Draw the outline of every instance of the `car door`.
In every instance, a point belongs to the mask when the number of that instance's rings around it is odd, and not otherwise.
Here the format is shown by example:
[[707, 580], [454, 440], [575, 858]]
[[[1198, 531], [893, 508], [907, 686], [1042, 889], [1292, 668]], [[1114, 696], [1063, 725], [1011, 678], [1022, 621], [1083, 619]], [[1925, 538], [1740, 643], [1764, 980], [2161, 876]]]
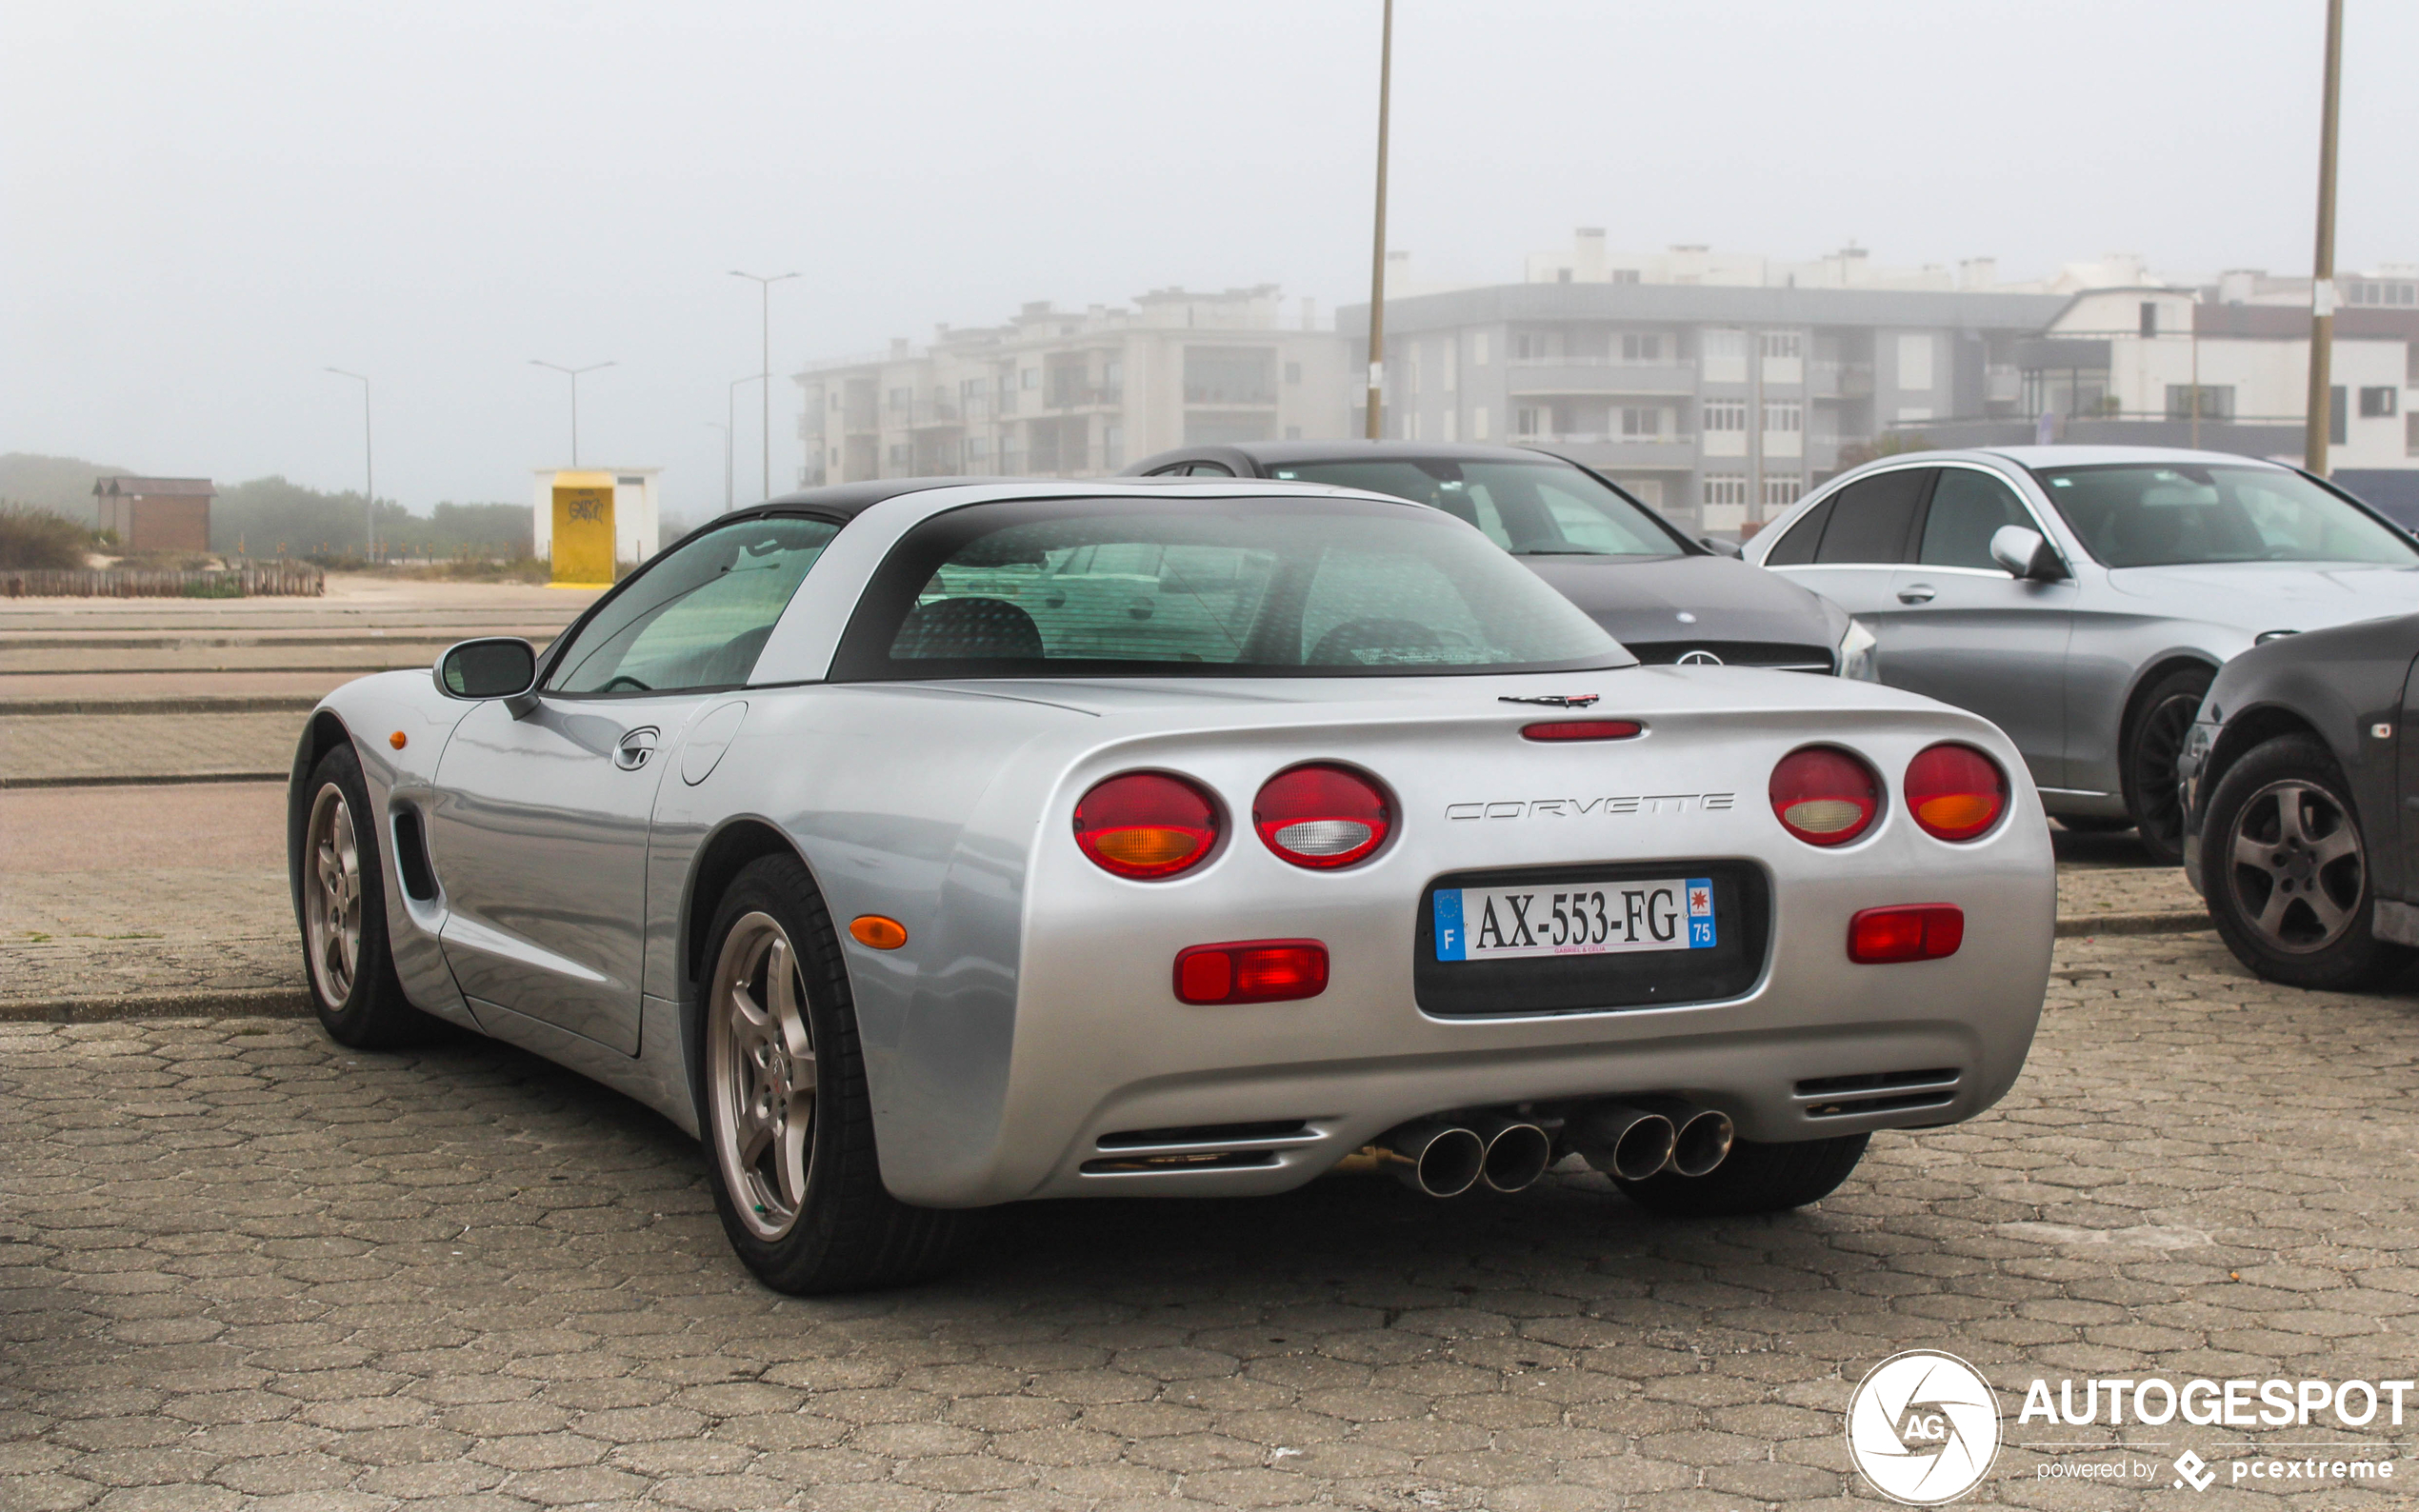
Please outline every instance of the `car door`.
[[1891, 681], [1889, 662], [1902, 635], [1902, 605], [1893, 594], [1896, 574], [1908, 558], [1913, 527], [1938, 470], [1929, 465], [1885, 469], [1854, 479], [1804, 514], [1764, 558], [1763, 566], [1830, 600], [1858, 618], [1876, 636], [1878, 664], [1883, 681]]
[[783, 607], [836, 527], [817, 519], [752, 516], [699, 537], [645, 567], [575, 627], [561, 653], [550, 658], [540, 690], [521, 699], [491, 701], [471, 711], [457, 727], [440, 762], [427, 840], [450, 914], [440, 935], [449, 965], [479, 1012], [520, 1012], [630, 1054], [638, 1050], [648, 836], [665, 759], [690, 719], [719, 691], [743, 685]]
[[1896, 635], [1878, 665], [1884, 682], [1969, 709], [1992, 721], [2015, 743], [2038, 786], [2065, 786], [2066, 665], [2077, 587], [2071, 578], [2049, 582], [2017, 579], [1991, 559], [1989, 541], [1998, 528], [2011, 525], [2048, 535], [2008, 482], [1985, 468], [1953, 464], [1941, 467], [1917, 529], [1916, 562], [1893, 574]]

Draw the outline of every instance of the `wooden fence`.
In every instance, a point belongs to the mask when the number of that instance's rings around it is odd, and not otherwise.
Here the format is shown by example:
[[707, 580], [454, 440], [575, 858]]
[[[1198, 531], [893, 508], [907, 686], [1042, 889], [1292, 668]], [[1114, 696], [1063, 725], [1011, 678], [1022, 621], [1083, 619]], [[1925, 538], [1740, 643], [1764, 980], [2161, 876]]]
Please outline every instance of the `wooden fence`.
[[236, 598], [257, 596], [322, 596], [325, 591], [325, 569], [305, 562], [274, 561], [221, 570], [189, 570], [129, 568], [42, 570], [0, 569], [0, 597]]

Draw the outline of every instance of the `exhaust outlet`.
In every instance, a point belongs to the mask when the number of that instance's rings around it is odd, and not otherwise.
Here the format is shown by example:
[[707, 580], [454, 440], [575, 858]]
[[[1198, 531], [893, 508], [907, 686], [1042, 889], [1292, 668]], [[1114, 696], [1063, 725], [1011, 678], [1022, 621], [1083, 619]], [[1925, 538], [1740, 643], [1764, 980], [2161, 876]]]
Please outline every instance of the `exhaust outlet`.
[[1485, 1144], [1481, 1176], [1488, 1188], [1507, 1194], [1521, 1191], [1540, 1179], [1552, 1161], [1553, 1138], [1536, 1124], [1518, 1120], [1496, 1119], [1481, 1123], [1474, 1130]]
[[1642, 1181], [1664, 1168], [1672, 1157], [1677, 1139], [1676, 1124], [1662, 1112], [1624, 1104], [1598, 1104], [1571, 1121], [1569, 1130], [1574, 1145], [1590, 1165], [1609, 1176], [1628, 1181]]
[[1694, 1108], [1676, 1121], [1676, 1138], [1669, 1167], [1678, 1176], [1694, 1178], [1709, 1174], [1726, 1160], [1734, 1140], [1734, 1125], [1729, 1116], [1717, 1110]]
[[1460, 1196], [1479, 1181], [1487, 1162], [1487, 1144], [1476, 1131], [1467, 1127], [1431, 1121], [1423, 1121], [1399, 1126], [1378, 1139], [1378, 1148], [1393, 1155], [1392, 1168], [1400, 1180], [1424, 1194], [1440, 1199]]

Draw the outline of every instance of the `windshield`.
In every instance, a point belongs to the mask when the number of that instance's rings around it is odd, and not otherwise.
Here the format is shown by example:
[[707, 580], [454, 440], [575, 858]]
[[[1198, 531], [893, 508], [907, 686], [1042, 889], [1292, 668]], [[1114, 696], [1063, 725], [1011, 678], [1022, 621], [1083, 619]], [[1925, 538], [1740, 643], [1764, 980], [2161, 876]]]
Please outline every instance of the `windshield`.
[[2248, 562], [2316, 562], [2411, 566], [2419, 563], [2419, 550], [2396, 532], [2297, 473], [2278, 468], [2183, 463], [2035, 468], [2050, 500], [2095, 558], [2111, 567]]
[[1381, 491], [1438, 508], [1480, 528], [1500, 547], [1519, 556], [1547, 555], [1667, 557], [1682, 554], [1682, 548], [1644, 507], [1574, 467], [1553, 462], [1464, 462], [1441, 459], [1388, 458], [1292, 464], [1270, 468], [1272, 477]]
[[834, 661], [835, 680], [990, 676], [1340, 676], [1529, 671], [1627, 666], [1633, 661], [1585, 613], [1471, 532], [1433, 514], [1363, 500], [1289, 498], [1213, 501], [1051, 500], [977, 506], [942, 514], [908, 533], [870, 584]]

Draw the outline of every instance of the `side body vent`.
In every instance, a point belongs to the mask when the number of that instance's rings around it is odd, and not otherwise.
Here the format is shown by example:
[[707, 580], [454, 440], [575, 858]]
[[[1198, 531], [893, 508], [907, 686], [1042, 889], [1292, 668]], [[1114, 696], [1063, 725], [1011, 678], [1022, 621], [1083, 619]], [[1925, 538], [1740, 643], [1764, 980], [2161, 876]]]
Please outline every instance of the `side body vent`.
[[1954, 1067], [1870, 1073], [1804, 1080], [1795, 1083], [1794, 1095], [1808, 1119], [1824, 1119], [1944, 1106], [1953, 1102], [1963, 1072]]
[[391, 819], [397, 867], [407, 895], [418, 902], [434, 902], [440, 895], [428, 850], [420, 817], [415, 809], [398, 808]]

